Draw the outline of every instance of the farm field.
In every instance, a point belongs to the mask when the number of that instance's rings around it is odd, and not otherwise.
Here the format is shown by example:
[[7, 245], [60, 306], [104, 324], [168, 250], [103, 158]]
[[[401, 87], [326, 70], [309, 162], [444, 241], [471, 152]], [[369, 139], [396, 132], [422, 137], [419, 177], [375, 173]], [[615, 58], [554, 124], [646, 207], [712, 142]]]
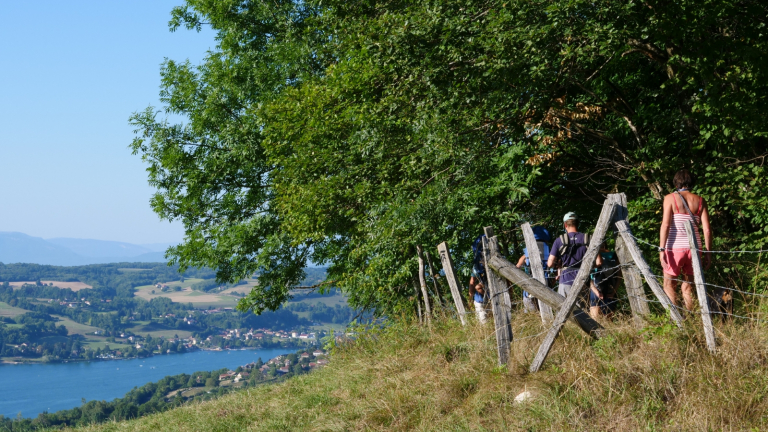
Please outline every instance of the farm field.
[[235, 292], [245, 295], [247, 295], [254, 287], [258, 285], [257, 279], [245, 279], [246, 283], [235, 287], [229, 288], [219, 293], [223, 294], [229, 294]]
[[68, 330], [69, 334], [76, 334], [85, 335], [91, 333], [91, 334], [99, 329], [96, 327], [78, 323], [66, 317], [58, 315], [50, 315], [58, 319], [57, 325], [64, 325]]
[[[135, 288], [135, 295], [148, 301], [154, 298], [161, 297], [165, 297], [176, 303], [191, 303], [196, 307], [205, 307], [209, 306], [218, 307], [234, 307], [238, 299], [230, 295], [216, 294], [193, 290], [189, 287], [193, 284], [202, 280], [190, 278], [182, 282], [178, 281], [165, 283], [170, 287], [181, 287], [182, 291], [176, 291], [162, 292], [153, 285], [142, 286]], [[151, 293], [154, 289], [155, 293]]]
[[130, 345], [114, 342], [107, 342], [106, 340], [102, 340], [90, 338], [83, 344], [87, 346], [92, 350], [100, 349], [104, 350], [108, 345], [111, 350], [115, 349], [120, 350], [127, 349]]
[[290, 293], [295, 296], [289, 303], [302, 303], [309, 304], [313, 305], [318, 303], [322, 303], [329, 307], [334, 307], [337, 305], [343, 306], [347, 304], [347, 299], [342, 293], [338, 292], [332, 296], [315, 297], [307, 298], [298, 294], [301, 292], [299, 290], [295, 290]]
[[13, 318], [29, 311], [11, 306], [8, 304], [0, 301], [0, 316]]
[[138, 335], [145, 336], [149, 333], [153, 338], [160, 337], [168, 338], [177, 335], [181, 338], [186, 338], [191, 336], [193, 332], [184, 330], [171, 328], [154, 322], [141, 321], [136, 323], [133, 327], [127, 328], [126, 330]]
[[[75, 292], [84, 289], [89, 289], [93, 287], [82, 282], [69, 282], [46, 280], [42, 280], [41, 282], [46, 285], [51, 284], [55, 287], [64, 289], [68, 288]], [[9, 282], [10, 285], [15, 289], [21, 288], [24, 284], [35, 284], [35, 281], [20, 281], [16, 282]]]

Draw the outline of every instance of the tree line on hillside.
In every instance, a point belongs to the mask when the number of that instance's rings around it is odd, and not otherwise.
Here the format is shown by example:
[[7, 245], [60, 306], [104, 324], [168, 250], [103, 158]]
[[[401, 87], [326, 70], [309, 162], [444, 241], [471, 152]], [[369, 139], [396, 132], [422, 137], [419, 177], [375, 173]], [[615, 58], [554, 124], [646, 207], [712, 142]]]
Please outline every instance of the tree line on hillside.
[[191, 268], [180, 274], [177, 266], [169, 266], [163, 263], [116, 263], [66, 267], [34, 264], [6, 264], [0, 263], [0, 282], [6, 282], [52, 280], [66, 282], [82, 282], [98, 289], [101, 294], [107, 298], [118, 297], [133, 297], [133, 288], [139, 286], [150, 285], [160, 282], [175, 281], [185, 277], [206, 279], [214, 276], [214, 272], [208, 269]]
[[[210, 291], [219, 288], [225, 289], [235, 287], [245, 283], [244, 279], [233, 283], [222, 283], [214, 279], [207, 279], [190, 285], [192, 289], [202, 291]], [[322, 283], [325, 279], [326, 273], [324, 268], [307, 268], [304, 272], [305, 274], [303, 279], [298, 284], [299, 286], [308, 287], [314, 286]], [[306, 294], [310, 295], [314, 294], [318, 296], [328, 295], [335, 291], [335, 289], [329, 289], [322, 292], [309, 292]], [[258, 277], [258, 274], [254, 276]]]

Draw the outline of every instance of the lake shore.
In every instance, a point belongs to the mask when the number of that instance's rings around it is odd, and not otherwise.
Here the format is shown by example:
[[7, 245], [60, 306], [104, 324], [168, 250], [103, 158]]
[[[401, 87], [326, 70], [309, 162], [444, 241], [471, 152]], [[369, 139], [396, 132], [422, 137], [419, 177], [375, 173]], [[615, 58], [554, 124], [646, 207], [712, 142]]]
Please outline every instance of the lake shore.
[[105, 358], [79, 359], [52, 360], [46, 362], [42, 361], [42, 357], [36, 358], [27, 358], [21, 357], [7, 358], [0, 358], [0, 365], [47, 365], [73, 363], [84, 363], [108, 361], [121, 361], [150, 358], [159, 356], [187, 354], [199, 351], [215, 352], [230, 351], [261, 350], [283, 349], [288, 350], [301, 349], [302, 346], [297, 345], [295, 346], [288, 346], [276, 348], [253, 347], [223, 348], [217, 347], [211, 348], [209, 347], [197, 348], [183, 352], [179, 352], [165, 353], [155, 352], [151, 355], [146, 356], [124, 357]]
[[283, 348], [264, 349], [206, 351], [200, 350], [180, 355], [156, 355], [151, 357], [127, 359], [121, 362], [93, 361], [43, 364], [39, 363], [24, 363], [0, 368], [0, 380], [6, 388], [14, 388], [14, 392], [0, 392], [0, 415], [15, 417], [20, 411], [23, 417], [33, 418], [43, 411], [52, 412], [80, 406], [83, 399], [108, 401], [122, 397], [133, 388], [157, 381], [165, 377], [182, 373], [191, 374], [198, 371], [212, 371], [226, 368], [233, 370], [240, 366], [255, 362], [260, 358], [265, 362], [279, 355], [289, 353], [294, 350]]

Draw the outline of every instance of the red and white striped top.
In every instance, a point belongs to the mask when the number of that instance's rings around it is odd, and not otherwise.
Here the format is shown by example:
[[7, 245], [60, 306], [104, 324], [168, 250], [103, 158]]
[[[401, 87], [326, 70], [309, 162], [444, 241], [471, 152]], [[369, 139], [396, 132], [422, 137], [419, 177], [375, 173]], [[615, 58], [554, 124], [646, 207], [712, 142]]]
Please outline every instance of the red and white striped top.
[[[692, 220], [691, 216], [687, 211], [680, 213], [677, 203], [677, 199], [673, 197], [675, 205], [675, 212], [673, 216], [673, 223], [669, 229], [669, 233], [665, 247], [667, 249], [690, 249], [690, 247], [685, 227], [685, 224]], [[701, 223], [701, 215], [703, 207], [703, 198], [700, 198], [699, 207], [694, 215], [694, 232], [699, 249], [703, 247], [699, 230], [699, 226]]]

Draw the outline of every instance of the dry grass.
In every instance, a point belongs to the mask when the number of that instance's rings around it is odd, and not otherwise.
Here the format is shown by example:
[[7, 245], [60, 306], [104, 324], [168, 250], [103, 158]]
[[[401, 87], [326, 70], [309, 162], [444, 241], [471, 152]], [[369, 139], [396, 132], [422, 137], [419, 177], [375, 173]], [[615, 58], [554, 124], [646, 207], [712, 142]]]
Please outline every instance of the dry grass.
[[[148, 301], [155, 298], [160, 297], [169, 298], [172, 302], [183, 303], [190, 303], [201, 304], [226, 307], [233, 307], [237, 302], [237, 298], [230, 296], [208, 293], [193, 290], [189, 287], [182, 288], [182, 291], [176, 291], [162, 292], [153, 286], [136, 288], [135, 295]], [[155, 294], [152, 294], [151, 290], [155, 290]]]
[[[89, 285], [82, 282], [68, 282], [48, 280], [43, 280], [40, 282], [47, 285], [52, 283], [54, 287], [65, 289], [68, 288], [75, 292], [84, 289], [89, 289], [94, 288]], [[8, 282], [14, 289], [19, 289], [25, 284], [29, 284], [33, 285], [37, 282], [33, 281], [23, 281], [19, 282]]]
[[[363, 333], [355, 343], [337, 350], [327, 368], [274, 385], [238, 392], [213, 401], [191, 404], [171, 411], [124, 423], [101, 424], [86, 429], [94, 431], [269, 430], [376, 430], [387, 431], [434, 430], [532, 430], [625, 431], [648, 430], [765, 430], [768, 422], [768, 338], [765, 327], [750, 321], [718, 325], [720, 347], [717, 355], [708, 355], [698, 321], [690, 318], [682, 332], [662, 319], [640, 331], [626, 322], [607, 323], [608, 335], [598, 342], [588, 339], [569, 323], [564, 329], [541, 372], [529, 375], [527, 368], [542, 338], [540, 321], [532, 315], [519, 315], [512, 324], [515, 334], [510, 368], [497, 368], [492, 329], [473, 325], [464, 328], [454, 320], [437, 320], [430, 329], [403, 322]], [[527, 390], [535, 395], [529, 402], [516, 403], [513, 398]]]

